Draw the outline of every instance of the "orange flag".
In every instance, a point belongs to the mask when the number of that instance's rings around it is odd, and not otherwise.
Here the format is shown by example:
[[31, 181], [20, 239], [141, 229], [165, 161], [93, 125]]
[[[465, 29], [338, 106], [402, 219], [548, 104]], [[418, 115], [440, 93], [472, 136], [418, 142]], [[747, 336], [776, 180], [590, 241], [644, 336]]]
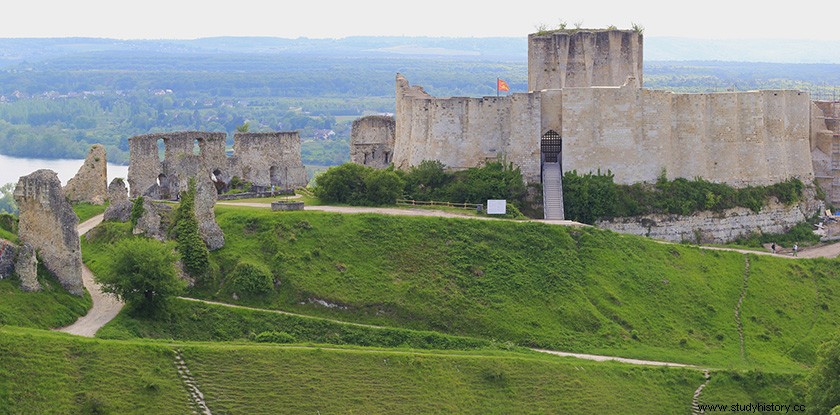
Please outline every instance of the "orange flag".
[[510, 91], [509, 85], [503, 80], [499, 78], [497, 78], [497, 91]]

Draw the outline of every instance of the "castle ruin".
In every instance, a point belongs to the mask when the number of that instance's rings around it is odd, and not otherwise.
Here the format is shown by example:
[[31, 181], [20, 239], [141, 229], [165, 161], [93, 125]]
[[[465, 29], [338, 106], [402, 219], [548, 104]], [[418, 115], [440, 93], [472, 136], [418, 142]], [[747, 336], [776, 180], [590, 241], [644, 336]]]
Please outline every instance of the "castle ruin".
[[42, 169], [20, 178], [15, 188], [14, 197], [19, 209], [18, 236], [23, 247], [30, 252], [28, 266], [16, 264], [16, 270], [20, 276], [21, 270], [28, 269], [31, 275], [34, 268], [34, 256], [30, 254], [36, 251], [44, 266], [58, 279], [62, 286], [72, 293], [78, 295], [84, 295], [82, 280], [82, 262], [79, 235], [77, 230], [78, 218], [62, 190], [61, 183], [56, 173], [50, 170]]
[[[396, 109], [393, 151], [389, 155], [397, 168], [407, 169], [425, 160], [436, 160], [455, 170], [478, 166], [489, 160], [505, 160], [520, 168], [527, 183], [561, 183], [563, 171], [612, 172], [617, 183], [653, 182], [664, 172], [668, 179], [698, 177], [735, 186], [766, 185], [797, 177], [807, 184], [817, 179], [830, 193], [832, 201], [840, 198], [840, 160], [840, 146], [837, 142], [837, 106], [812, 102], [806, 91], [774, 90], [688, 94], [642, 88], [643, 40], [641, 32], [628, 30], [565, 30], [528, 35], [528, 92], [498, 97], [467, 98], [463, 97], [440, 98], [429, 95], [419, 86], [411, 85], [403, 75], [396, 75]], [[562, 185], [543, 189], [547, 206], [553, 200], [562, 200]], [[357, 136], [376, 136], [373, 124], [365, 124], [370, 133], [354, 132]], [[562, 210], [546, 213], [546, 219], [562, 219]], [[363, 146], [357, 144], [351, 151], [362, 152]]]
[[350, 158], [353, 163], [379, 168], [387, 168], [392, 161], [395, 136], [395, 119], [390, 116], [375, 115], [360, 118], [354, 121], [352, 125], [350, 146], [351, 150]]
[[[190, 176], [198, 178], [200, 183], [206, 177], [220, 191], [224, 191], [234, 177], [250, 183], [256, 190], [293, 189], [307, 184], [306, 173], [300, 157], [300, 140], [298, 132], [252, 133], [236, 133], [234, 139], [234, 156], [227, 156], [225, 148], [226, 133], [220, 132], [174, 132], [136, 136], [129, 139], [130, 149], [130, 162], [128, 176], [131, 197], [148, 196], [154, 199], [176, 199], [179, 193], [186, 190]], [[159, 144], [164, 148], [163, 159], [159, 155]]]

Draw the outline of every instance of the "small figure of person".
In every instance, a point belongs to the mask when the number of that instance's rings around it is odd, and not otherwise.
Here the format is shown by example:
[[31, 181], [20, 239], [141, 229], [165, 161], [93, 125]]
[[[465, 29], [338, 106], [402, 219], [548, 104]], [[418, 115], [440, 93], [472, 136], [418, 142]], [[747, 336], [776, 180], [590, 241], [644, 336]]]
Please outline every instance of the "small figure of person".
[[777, 247], [774, 241], [771, 246], [771, 250], [773, 254], [776, 254]]
[[798, 250], [798, 244], [794, 244], [793, 249], [793, 256], [797, 256]]

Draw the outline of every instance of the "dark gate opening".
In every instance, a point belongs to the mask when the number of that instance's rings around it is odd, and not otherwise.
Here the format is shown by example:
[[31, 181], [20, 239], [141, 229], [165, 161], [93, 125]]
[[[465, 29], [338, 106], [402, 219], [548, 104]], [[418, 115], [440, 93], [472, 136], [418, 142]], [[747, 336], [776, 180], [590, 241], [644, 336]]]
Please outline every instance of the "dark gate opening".
[[562, 146], [562, 139], [559, 133], [552, 130], [550, 130], [544, 134], [541, 139], [541, 153], [542, 153], [544, 162], [555, 163], [559, 162], [561, 160]]

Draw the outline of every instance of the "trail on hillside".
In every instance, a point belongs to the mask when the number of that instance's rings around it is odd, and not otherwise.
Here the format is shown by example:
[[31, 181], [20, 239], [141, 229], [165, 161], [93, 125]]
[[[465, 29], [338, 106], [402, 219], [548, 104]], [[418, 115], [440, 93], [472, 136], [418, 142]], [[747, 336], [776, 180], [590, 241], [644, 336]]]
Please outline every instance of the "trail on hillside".
[[749, 256], [745, 254], [745, 267], [743, 277], [743, 282], [741, 292], [735, 308], [735, 317], [739, 338], [740, 352], [741, 360], [745, 359], [745, 346], [743, 326], [742, 316], [741, 312], [743, 301], [747, 293], [748, 283], [750, 272], [750, 267]]
[[711, 376], [709, 371], [705, 369], [704, 374], [705, 381], [695, 390], [692, 401], [691, 407], [691, 411], [692, 415], [700, 415], [706, 412], [700, 409], [700, 403], [699, 399], [704, 388], [709, 384]]
[[[93, 337], [100, 328], [116, 317], [124, 304], [113, 295], [102, 292], [99, 286], [94, 280], [93, 274], [89, 268], [83, 264], [82, 269], [83, 284], [90, 294], [92, 299], [92, 307], [85, 316], [80, 317], [77, 321], [70, 325], [55, 330], [87, 337]], [[84, 235], [103, 221], [104, 214], [100, 214], [78, 225], [77, 228], [80, 236]]]
[[[652, 366], [663, 366], [693, 368], [700, 369], [699, 367], [687, 364], [670, 362], [653, 361], [612, 356], [575, 353], [543, 349], [532, 348], [533, 351], [565, 357], [571, 357], [588, 360], [599, 361], [615, 361], [628, 364]], [[187, 297], [178, 297], [179, 299], [196, 302], [226, 307], [250, 310], [288, 315], [325, 321], [339, 324], [343, 324], [378, 329], [391, 329], [394, 327], [381, 326], [366, 324], [349, 322], [321, 317], [316, 317], [279, 310], [264, 309], [193, 298]]]
[[212, 414], [206, 403], [203, 393], [199, 390], [198, 385], [189, 369], [184, 361], [180, 350], [175, 350], [175, 363], [179, 376], [179, 377], [190, 395], [191, 403], [196, 411], [202, 415], [212, 415]]

